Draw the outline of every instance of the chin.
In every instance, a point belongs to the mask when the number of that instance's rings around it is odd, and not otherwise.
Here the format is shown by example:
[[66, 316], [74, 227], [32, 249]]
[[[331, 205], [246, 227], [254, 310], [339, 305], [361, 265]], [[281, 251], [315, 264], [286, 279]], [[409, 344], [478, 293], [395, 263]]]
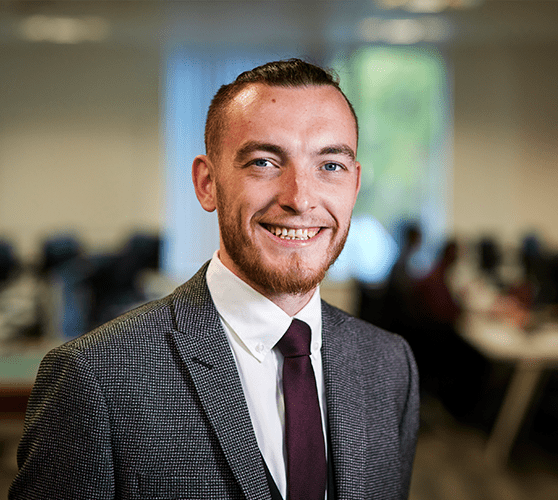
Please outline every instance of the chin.
[[281, 294], [291, 294], [300, 295], [308, 293], [315, 289], [324, 278], [327, 271], [339, 255], [345, 241], [346, 233], [342, 239], [324, 241], [320, 244], [298, 249], [288, 248], [281, 248], [274, 245], [269, 247], [269, 241], [254, 243], [257, 239], [241, 239], [236, 232], [231, 230], [232, 224], [226, 224], [220, 223], [222, 240], [225, 249], [236, 270], [236, 274], [246, 282], [266, 296]]
[[262, 289], [275, 294], [293, 294], [300, 295], [305, 294], [315, 289], [324, 278], [329, 265], [323, 265], [316, 268], [314, 263], [312, 267], [295, 255], [290, 259], [285, 260], [283, 265], [277, 266], [277, 259], [271, 265], [267, 266], [261, 261], [243, 269], [248, 278], [256, 284]]

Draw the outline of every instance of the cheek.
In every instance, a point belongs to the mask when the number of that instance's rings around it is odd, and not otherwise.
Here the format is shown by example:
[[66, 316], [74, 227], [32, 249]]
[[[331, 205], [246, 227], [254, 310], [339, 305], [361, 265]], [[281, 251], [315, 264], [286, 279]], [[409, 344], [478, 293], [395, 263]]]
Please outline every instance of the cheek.
[[239, 193], [236, 199], [236, 205], [239, 210], [241, 210], [244, 217], [252, 217], [252, 216], [265, 213], [269, 208], [275, 198], [271, 190], [266, 186], [262, 185], [262, 183], [258, 183], [253, 186], [248, 185]]
[[354, 190], [335, 190], [329, 197], [327, 203], [327, 207], [337, 220], [344, 222], [350, 219], [356, 198]]

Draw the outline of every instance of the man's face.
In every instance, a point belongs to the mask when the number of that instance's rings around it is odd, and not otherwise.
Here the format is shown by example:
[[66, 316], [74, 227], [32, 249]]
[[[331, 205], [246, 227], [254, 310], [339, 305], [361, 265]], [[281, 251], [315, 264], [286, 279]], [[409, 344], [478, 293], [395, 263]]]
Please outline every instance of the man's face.
[[214, 164], [215, 195], [220, 227], [220, 259], [234, 273], [265, 295], [276, 294], [303, 294], [314, 289], [342, 250], [349, 228], [351, 215], [360, 184], [360, 166], [356, 161], [357, 138], [355, 121], [344, 98], [335, 88], [328, 86], [286, 88], [255, 84], [243, 89], [229, 106], [220, 154]]

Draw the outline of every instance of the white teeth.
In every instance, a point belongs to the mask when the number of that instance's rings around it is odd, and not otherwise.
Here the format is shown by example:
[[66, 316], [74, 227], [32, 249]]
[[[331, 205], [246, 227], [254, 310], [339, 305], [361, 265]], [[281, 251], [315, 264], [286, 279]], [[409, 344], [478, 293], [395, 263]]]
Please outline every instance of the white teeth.
[[275, 226], [268, 226], [268, 230], [273, 234], [283, 239], [292, 240], [306, 240], [311, 238], [315, 236], [319, 232], [315, 230], [301, 229], [288, 229], [283, 227]]

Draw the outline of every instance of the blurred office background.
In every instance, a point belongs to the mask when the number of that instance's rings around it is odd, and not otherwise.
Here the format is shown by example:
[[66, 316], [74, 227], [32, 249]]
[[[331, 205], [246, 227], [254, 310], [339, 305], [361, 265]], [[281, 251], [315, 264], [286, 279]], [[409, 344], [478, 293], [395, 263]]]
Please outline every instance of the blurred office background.
[[558, 499], [558, 322], [558, 1], [516, 0], [466, 0], [134, 1], [0, 1], [0, 420], [0, 496], [16, 471], [15, 456], [26, 401], [39, 361], [47, 350], [147, 300], [169, 293], [211, 256], [219, 241], [216, 217], [201, 210], [189, 182], [192, 157], [202, 152], [205, 112], [215, 90], [242, 71], [274, 58], [301, 57], [335, 69], [360, 118], [359, 158], [363, 166], [363, 183], [347, 247], [322, 287], [323, 295], [341, 308], [405, 336], [414, 349], [423, 377], [421, 431], [411, 492], [411, 499]]

